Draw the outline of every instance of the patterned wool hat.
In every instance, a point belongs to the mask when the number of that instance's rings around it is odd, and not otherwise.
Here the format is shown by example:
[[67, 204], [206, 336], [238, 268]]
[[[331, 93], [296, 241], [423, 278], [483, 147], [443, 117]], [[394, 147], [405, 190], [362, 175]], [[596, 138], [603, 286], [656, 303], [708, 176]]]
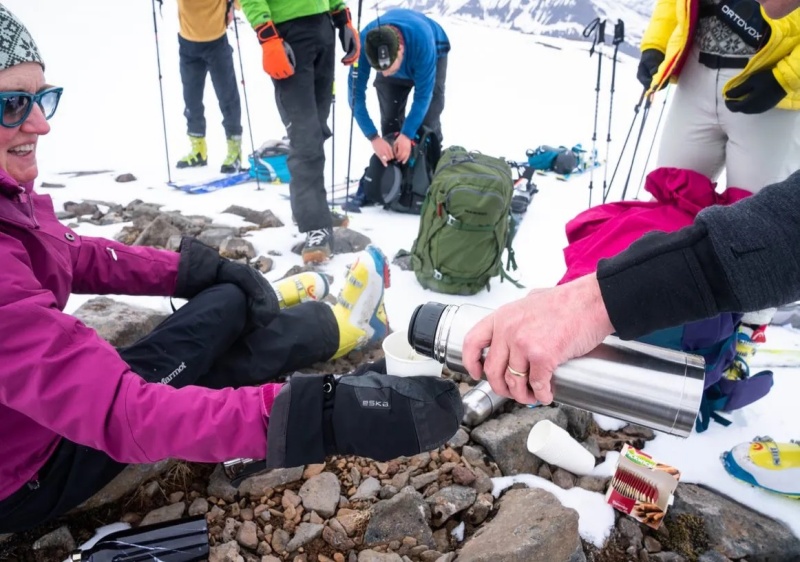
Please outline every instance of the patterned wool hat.
[[397, 57], [402, 38], [399, 32], [394, 26], [387, 25], [383, 25], [372, 29], [367, 34], [365, 40], [365, 50], [369, 65], [377, 70], [385, 70], [393, 64]]
[[37, 47], [31, 35], [19, 19], [4, 6], [0, 3], [0, 70], [4, 70], [16, 65], [27, 62], [34, 62], [40, 64], [44, 70], [44, 63]]

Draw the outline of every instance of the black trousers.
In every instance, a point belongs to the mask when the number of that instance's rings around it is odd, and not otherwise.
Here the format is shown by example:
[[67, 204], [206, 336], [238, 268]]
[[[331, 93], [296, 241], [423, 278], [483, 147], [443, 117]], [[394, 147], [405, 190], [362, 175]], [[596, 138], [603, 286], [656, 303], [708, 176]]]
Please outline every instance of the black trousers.
[[326, 13], [294, 19], [277, 25], [280, 36], [292, 47], [296, 60], [295, 73], [287, 78], [273, 81], [278, 110], [290, 140], [290, 150], [287, 161], [291, 176], [290, 193], [292, 212], [300, 232], [332, 227], [331, 213], [327, 206], [324, 173], [325, 160], [324, 143], [332, 134], [327, 122], [332, 102], [335, 65], [335, 32], [330, 15]]
[[240, 98], [233, 64], [232, 51], [226, 34], [211, 42], [197, 42], [178, 37], [179, 46], [180, 71], [182, 83], [188, 134], [194, 136], [206, 136], [206, 126], [203, 99], [207, 73], [210, 75], [223, 117], [223, 126], [227, 137], [242, 135], [241, 112]]
[[[331, 308], [324, 303], [310, 302], [286, 309], [275, 315], [266, 327], [245, 333], [246, 297], [235, 285], [224, 284], [215, 286], [199, 294], [135, 344], [119, 350], [121, 358], [137, 373], [149, 382], [168, 384], [174, 387], [196, 385], [213, 388], [234, 387], [264, 383], [295, 370], [331, 358], [338, 348], [339, 340], [338, 328]], [[63, 439], [34, 482], [30, 482], [0, 503], [0, 533], [23, 531], [63, 515], [89, 498], [115, 477], [127, 465], [115, 461], [101, 451]]]
[[[373, 83], [377, 92], [381, 117], [381, 135], [384, 137], [390, 134], [400, 132], [405, 121], [407, 100], [414, 85], [413, 80], [386, 77], [379, 73]], [[429, 107], [422, 124], [434, 131], [439, 140], [440, 146], [443, 140], [440, 117], [445, 105], [445, 87], [447, 68], [447, 55], [438, 59], [433, 95]]]

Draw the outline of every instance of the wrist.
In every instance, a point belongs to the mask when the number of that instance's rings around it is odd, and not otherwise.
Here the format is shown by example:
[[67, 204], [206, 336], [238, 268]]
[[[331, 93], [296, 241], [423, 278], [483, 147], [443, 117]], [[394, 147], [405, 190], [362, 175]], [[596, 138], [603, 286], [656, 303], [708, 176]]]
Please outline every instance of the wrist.
[[274, 24], [273, 21], [270, 20], [266, 22], [255, 28], [259, 43], [263, 44], [271, 40], [279, 38], [279, 36]]
[[379, 138], [380, 138], [377, 132], [376, 133], [372, 133], [372, 134], [367, 136], [368, 140], [371, 142], [373, 142]]
[[589, 326], [595, 328], [597, 337], [601, 340], [615, 332], [614, 326], [612, 325], [599, 284], [596, 273], [592, 273], [573, 281], [578, 284], [589, 322]]
[[349, 8], [345, 7], [331, 12], [331, 16], [334, 24], [338, 29], [347, 25], [351, 22], [351, 17]]

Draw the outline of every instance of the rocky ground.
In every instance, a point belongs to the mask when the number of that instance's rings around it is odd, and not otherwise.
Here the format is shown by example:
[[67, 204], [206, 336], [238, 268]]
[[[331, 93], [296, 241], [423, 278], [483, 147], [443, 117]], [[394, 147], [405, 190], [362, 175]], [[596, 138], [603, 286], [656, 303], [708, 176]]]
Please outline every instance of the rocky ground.
[[[59, 561], [103, 525], [121, 520], [135, 526], [203, 514], [208, 522], [212, 562], [452, 562], [666, 561], [800, 561], [800, 542], [785, 526], [705, 488], [681, 482], [663, 525], [657, 532], [617, 512], [614, 532], [601, 550], [580, 539], [577, 512], [564, 506], [549, 492], [516, 485], [495, 496], [492, 478], [517, 474], [536, 474], [567, 490], [575, 486], [604, 494], [609, 482], [606, 478], [576, 476], [540, 460], [526, 451], [525, 442], [530, 427], [545, 418], [566, 429], [601, 461], [608, 451], [619, 451], [625, 442], [639, 448], [655, 435], [645, 428], [631, 425], [615, 433], [598, 429], [591, 415], [562, 405], [531, 409], [508, 403], [503, 413], [475, 428], [462, 427], [445, 447], [413, 457], [382, 463], [356, 457], [330, 457], [325, 464], [276, 470], [252, 476], [234, 487], [219, 466], [166, 461], [150, 466], [129, 467], [97, 496], [66, 517], [23, 534], [0, 538], [0, 561]], [[209, 219], [161, 212], [157, 206], [137, 201], [125, 206], [101, 202], [67, 203], [62, 218], [100, 223], [131, 222], [118, 236], [123, 242], [174, 248], [181, 233], [199, 236], [231, 258], [247, 260], [264, 271], [271, 267], [269, 256], [257, 256], [245, 238], [248, 230], [276, 225], [273, 213], [234, 208], [255, 226], [242, 229], [216, 225]], [[88, 302], [75, 313], [116, 346], [134, 341], [164, 318], [160, 314], [99, 297]], [[347, 372], [366, 361], [380, 357], [380, 350], [360, 352], [330, 363], [314, 365], [308, 372]], [[337, 229], [339, 251], [359, 251], [369, 240], [354, 231]], [[445, 373], [466, 393], [473, 381], [457, 374]]]

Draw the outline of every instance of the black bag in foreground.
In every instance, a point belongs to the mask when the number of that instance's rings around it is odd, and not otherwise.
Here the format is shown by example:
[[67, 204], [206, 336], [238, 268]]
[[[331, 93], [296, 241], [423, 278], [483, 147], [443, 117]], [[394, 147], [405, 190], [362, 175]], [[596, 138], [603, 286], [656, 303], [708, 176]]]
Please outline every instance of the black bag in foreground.
[[457, 386], [450, 380], [428, 376], [399, 377], [368, 371], [363, 374], [344, 375], [326, 375], [294, 374], [284, 386], [274, 402], [270, 417], [268, 431], [267, 468], [293, 467], [323, 462], [328, 455], [349, 454], [370, 458], [377, 461], [386, 461], [402, 456], [411, 456], [436, 449], [446, 443], [458, 430], [464, 412]]

